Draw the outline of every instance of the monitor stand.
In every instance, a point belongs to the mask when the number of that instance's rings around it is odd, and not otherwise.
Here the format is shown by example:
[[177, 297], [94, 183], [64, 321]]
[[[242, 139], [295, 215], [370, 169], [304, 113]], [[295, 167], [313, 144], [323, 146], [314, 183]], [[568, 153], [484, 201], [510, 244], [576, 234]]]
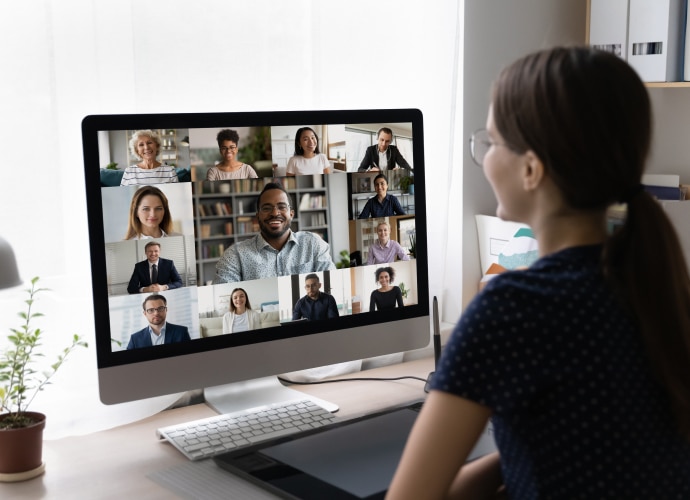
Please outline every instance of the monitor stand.
[[216, 386], [204, 389], [204, 397], [207, 404], [220, 414], [226, 414], [266, 405], [299, 399], [308, 399], [331, 412], [335, 412], [339, 409], [338, 405], [284, 386], [275, 375], [274, 376]]

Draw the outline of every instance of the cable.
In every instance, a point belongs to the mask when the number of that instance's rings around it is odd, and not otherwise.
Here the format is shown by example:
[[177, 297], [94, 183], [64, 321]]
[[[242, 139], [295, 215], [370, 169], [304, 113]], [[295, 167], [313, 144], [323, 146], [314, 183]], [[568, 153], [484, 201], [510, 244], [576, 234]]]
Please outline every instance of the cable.
[[399, 377], [385, 378], [368, 377], [364, 377], [341, 379], [334, 379], [330, 380], [306, 382], [292, 381], [279, 376], [278, 379], [281, 383], [300, 385], [314, 385], [341, 382], [366, 381], [394, 381], [408, 379], [418, 380], [426, 383], [427, 379], [414, 376], [403, 376]]

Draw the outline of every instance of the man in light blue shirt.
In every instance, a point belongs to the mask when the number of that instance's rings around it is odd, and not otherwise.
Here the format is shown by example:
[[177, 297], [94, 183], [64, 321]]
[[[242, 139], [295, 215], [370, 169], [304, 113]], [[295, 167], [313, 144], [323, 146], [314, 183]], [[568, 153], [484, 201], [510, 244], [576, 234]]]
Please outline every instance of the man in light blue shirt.
[[290, 204], [290, 197], [280, 184], [268, 183], [257, 198], [257, 218], [261, 233], [252, 238], [235, 243], [226, 251], [216, 265], [216, 276], [213, 283], [228, 283], [296, 274], [301, 274], [336, 269], [330, 254], [330, 246], [317, 235], [306, 231], [292, 232], [290, 226], [295, 213]]

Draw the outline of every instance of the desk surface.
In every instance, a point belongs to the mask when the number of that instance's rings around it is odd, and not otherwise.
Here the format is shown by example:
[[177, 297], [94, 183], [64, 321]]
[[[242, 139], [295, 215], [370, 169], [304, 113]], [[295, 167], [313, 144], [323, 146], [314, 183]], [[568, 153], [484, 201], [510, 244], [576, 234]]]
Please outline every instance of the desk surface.
[[[165, 411], [135, 423], [84, 436], [72, 437], [44, 442], [43, 459], [46, 465], [46, 474], [29, 481], [18, 483], [0, 483], [0, 498], [27, 499], [50, 498], [108, 498], [155, 499], [174, 496], [171, 492], [146, 477], [148, 474], [186, 462], [186, 458], [171, 446], [157, 440], [155, 433], [156, 428], [215, 415], [214, 411], [204, 404]], [[338, 404], [340, 408], [338, 415], [347, 418], [418, 399], [424, 396], [424, 382], [405, 378], [399, 381], [361, 381], [293, 387], [301, 391]], [[409, 362], [351, 374], [339, 378], [416, 376], [424, 379], [433, 368], [433, 358], [426, 358]]]

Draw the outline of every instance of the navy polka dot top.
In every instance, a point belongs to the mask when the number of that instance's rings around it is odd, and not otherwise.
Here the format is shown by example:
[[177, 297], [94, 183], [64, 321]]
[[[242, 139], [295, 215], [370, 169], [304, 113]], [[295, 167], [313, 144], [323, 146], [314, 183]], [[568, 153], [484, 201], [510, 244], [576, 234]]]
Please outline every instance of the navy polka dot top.
[[690, 499], [690, 444], [676, 432], [665, 393], [652, 379], [637, 328], [604, 283], [598, 264], [602, 246], [573, 247], [540, 259], [527, 270], [507, 272], [491, 280], [464, 312], [444, 351], [432, 387], [491, 407], [496, 442], [500, 452], [505, 483], [510, 499]]

